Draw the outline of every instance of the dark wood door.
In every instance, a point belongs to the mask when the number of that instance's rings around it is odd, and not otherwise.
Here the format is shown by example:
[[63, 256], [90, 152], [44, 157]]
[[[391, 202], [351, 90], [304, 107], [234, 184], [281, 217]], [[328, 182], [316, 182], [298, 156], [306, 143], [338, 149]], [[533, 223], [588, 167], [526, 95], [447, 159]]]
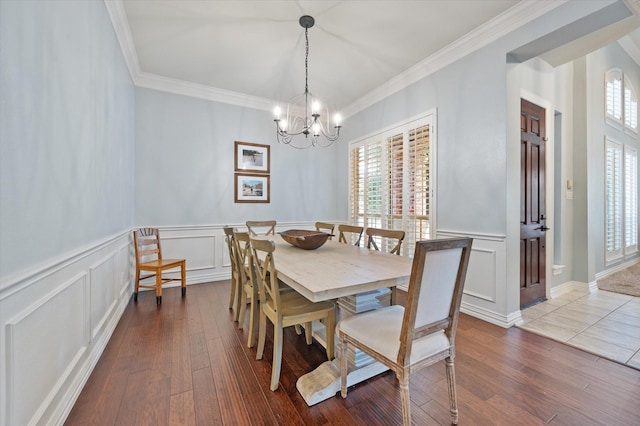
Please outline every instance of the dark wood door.
[[522, 308], [546, 299], [546, 267], [545, 263], [546, 255], [546, 230], [545, 179], [545, 143], [547, 139], [545, 131], [545, 109], [523, 99], [521, 103], [521, 167], [520, 234], [520, 304]]

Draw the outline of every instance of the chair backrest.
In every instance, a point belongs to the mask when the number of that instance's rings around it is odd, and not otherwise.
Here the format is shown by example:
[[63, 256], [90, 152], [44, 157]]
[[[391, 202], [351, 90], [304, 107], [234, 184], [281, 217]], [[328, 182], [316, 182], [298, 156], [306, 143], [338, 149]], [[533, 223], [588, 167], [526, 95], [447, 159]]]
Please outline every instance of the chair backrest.
[[[356, 226], [352, 225], [340, 224], [339, 226], [338, 224], [339, 238], [338, 242], [347, 243], [347, 244], [352, 243], [356, 246], [360, 246], [361, 237], [364, 229], [362, 226]], [[355, 238], [355, 243], [352, 242]]]
[[248, 232], [236, 232], [234, 234], [234, 248], [236, 263], [238, 266], [238, 274], [240, 283], [243, 285], [248, 282], [252, 286], [254, 281], [251, 272], [254, 269], [250, 262], [252, 260], [250, 244], [250, 236]]
[[259, 288], [260, 302], [262, 306], [269, 306], [276, 312], [281, 313], [280, 308], [280, 294], [276, 268], [273, 256], [275, 249], [275, 244], [270, 240], [255, 238], [251, 238], [250, 242], [252, 253], [252, 257], [256, 279]]
[[405, 236], [405, 231], [399, 230], [390, 230], [375, 228], [367, 228], [366, 233], [367, 237], [367, 248], [371, 249], [380, 250], [376, 242], [376, 237], [378, 238], [381, 247], [387, 246], [387, 248], [393, 245], [391, 249], [386, 251], [392, 254], [400, 255], [401, 246]]
[[472, 244], [472, 238], [452, 238], [417, 242], [412, 267], [400, 339], [400, 348], [397, 362], [402, 365], [408, 365], [410, 358], [413, 340], [443, 330], [453, 348], [462, 295]]
[[141, 228], [134, 231], [134, 243], [136, 259], [136, 262], [139, 263], [162, 259], [161, 245], [160, 243], [159, 230], [156, 228]]
[[276, 220], [268, 220], [264, 221], [247, 221], [246, 224], [247, 227], [251, 236], [270, 235], [275, 235]]
[[236, 263], [235, 255], [234, 232], [234, 227], [224, 226], [223, 230], [225, 234], [225, 238], [227, 245], [229, 253], [232, 269], [235, 273], [235, 261]]
[[332, 238], [335, 227], [335, 225], [330, 223], [322, 222], [317, 222], [315, 223], [315, 227], [317, 231], [321, 231], [326, 232], [330, 235], [329, 239], [331, 239]]

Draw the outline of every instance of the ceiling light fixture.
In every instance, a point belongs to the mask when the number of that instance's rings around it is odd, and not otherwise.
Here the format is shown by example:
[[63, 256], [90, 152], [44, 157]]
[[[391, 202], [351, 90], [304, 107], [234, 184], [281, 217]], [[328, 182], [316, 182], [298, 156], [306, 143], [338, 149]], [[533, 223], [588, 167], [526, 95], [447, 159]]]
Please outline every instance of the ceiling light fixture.
[[334, 131], [330, 133], [329, 109], [321, 104], [308, 90], [308, 60], [309, 52], [308, 29], [312, 27], [315, 22], [313, 17], [306, 15], [299, 18], [299, 23], [305, 30], [305, 89], [303, 94], [298, 95], [291, 99], [287, 105], [285, 117], [281, 118], [282, 111], [278, 105], [274, 111], [278, 142], [300, 149], [316, 146], [328, 147], [338, 139], [341, 127], [339, 114], [334, 115]]

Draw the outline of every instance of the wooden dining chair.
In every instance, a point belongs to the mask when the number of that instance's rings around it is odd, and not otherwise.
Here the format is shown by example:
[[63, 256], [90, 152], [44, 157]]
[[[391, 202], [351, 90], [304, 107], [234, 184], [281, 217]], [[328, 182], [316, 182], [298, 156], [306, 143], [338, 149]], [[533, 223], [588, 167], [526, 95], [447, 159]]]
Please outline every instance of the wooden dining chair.
[[[400, 255], [401, 253], [401, 246], [405, 236], [405, 231], [399, 230], [391, 230], [375, 228], [366, 228], [367, 242], [367, 248], [371, 249], [372, 248], [379, 251], [381, 246], [383, 249], [384, 247], [391, 248], [387, 250], [390, 253]], [[379, 247], [375, 240], [378, 239], [380, 243], [380, 247]]]
[[250, 246], [250, 236], [248, 232], [234, 232], [234, 251], [236, 258], [236, 263], [239, 267], [238, 280], [241, 300], [246, 300], [248, 303], [242, 303], [240, 307], [239, 322], [239, 328], [243, 328], [248, 305], [249, 311], [249, 325], [247, 345], [250, 348], [254, 346], [256, 338], [256, 334], [259, 309], [259, 303], [258, 287], [255, 276], [255, 270], [252, 263], [252, 256]]
[[329, 234], [329, 239], [332, 239], [334, 230], [335, 228], [335, 224], [323, 222], [319, 221], [315, 223], [315, 227], [317, 231], [320, 231], [325, 232]]
[[[158, 228], [141, 228], [133, 232], [136, 263], [136, 277], [134, 293], [134, 302], [137, 302], [139, 288], [151, 288], [155, 289], [156, 295], [156, 302], [158, 305], [162, 303], [162, 285], [167, 282], [174, 281], [181, 281], [182, 293], [183, 298], [186, 294], [186, 259], [163, 259]], [[181, 274], [181, 278], [163, 278], [162, 273], [167, 270], [175, 269], [180, 268]], [[155, 284], [141, 284], [141, 281], [155, 276]], [[142, 271], [152, 272], [152, 274], [141, 276]]]
[[260, 236], [275, 235], [275, 227], [277, 223], [276, 220], [267, 220], [265, 221], [246, 221], [246, 225], [251, 236]]
[[233, 309], [234, 313], [234, 320], [238, 322], [241, 304], [241, 293], [239, 275], [239, 271], [236, 260], [234, 237], [234, 227], [224, 226], [223, 228], [228, 249], [231, 265], [231, 284], [229, 304], [229, 309]]
[[[338, 241], [344, 243], [350, 244], [351, 243], [356, 246], [360, 246], [361, 239], [364, 228], [361, 226], [348, 225], [344, 224], [338, 224], [339, 237]], [[353, 242], [355, 239], [355, 243]]]
[[[240, 299], [247, 302], [240, 305], [240, 312], [238, 320], [240, 329], [244, 328], [245, 317], [247, 309], [249, 310], [249, 326], [247, 343], [247, 347], [252, 348], [255, 344], [257, 335], [259, 316], [259, 288], [254, 265], [252, 252], [250, 246], [250, 236], [248, 232], [234, 232], [234, 241], [235, 247], [234, 252], [236, 256], [236, 264], [245, 266], [238, 268], [239, 276], [238, 280], [240, 288]], [[294, 291], [292, 288], [279, 281], [279, 289], [281, 293]], [[312, 330], [305, 327], [308, 341], [311, 337]], [[296, 332], [298, 335], [302, 334], [302, 328], [296, 323]]]
[[463, 290], [472, 243], [472, 238], [453, 238], [417, 242], [415, 251], [405, 307], [394, 305], [346, 318], [338, 322], [337, 331], [341, 345], [340, 359], [341, 377], [341, 394], [344, 399], [347, 395], [347, 345], [358, 348], [394, 371], [399, 381], [404, 425], [411, 425], [409, 385], [410, 373], [445, 359], [449, 398], [451, 422], [457, 425], [458, 417], [454, 369], [455, 347], [455, 336]]
[[[256, 359], [262, 359], [266, 337], [266, 323], [268, 318], [274, 325], [274, 334], [272, 372], [270, 388], [274, 392], [278, 387], [281, 365], [283, 337], [283, 329], [288, 326], [304, 323], [306, 329], [310, 330], [312, 321], [324, 319], [326, 329], [326, 351], [328, 359], [332, 360], [334, 356], [334, 344], [336, 313], [335, 303], [328, 301], [314, 303], [295, 291], [280, 292], [274, 258], [275, 244], [268, 240], [251, 238], [250, 242], [252, 250], [253, 262], [259, 287], [260, 303], [260, 313], [259, 336]], [[312, 344], [310, 332], [307, 336], [307, 344]]]

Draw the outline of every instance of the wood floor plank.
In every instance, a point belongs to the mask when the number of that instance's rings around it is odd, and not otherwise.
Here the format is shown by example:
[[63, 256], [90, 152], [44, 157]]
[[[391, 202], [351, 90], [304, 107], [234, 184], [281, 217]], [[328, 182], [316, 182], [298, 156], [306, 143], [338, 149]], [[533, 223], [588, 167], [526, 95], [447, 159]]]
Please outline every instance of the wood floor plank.
[[200, 426], [211, 425], [223, 425], [212, 372], [210, 368], [206, 367], [193, 372], [193, 393], [195, 418], [196, 424]]
[[[156, 306], [153, 292], [141, 292], [138, 303], [130, 302], [95, 368], [66, 420], [67, 425], [275, 425], [398, 425], [402, 423], [398, 383], [394, 374], [387, 372], [350, 388], [347, 399], [338, 396], [308, 408], [295, 386], [298, 377], [326, 361], [324, 350], [315, 342], [310, 346], [290, 328], [285, 330], [280, 385], [278, 391], [270, 392], [273, 336], [272, 326], [268, 328], [264, 359], [255, 360], [256, 348], [246, 348], [246, 329], [239, 329], [228, 306], [229, 281], [190, 286], [184, 299], [179, 288], [165, 288], [162, 306]], [[607, 360], [517, 328], [504, 329], [462, 313], [459, 321], [455, 362], [460, 424], [640, 425], [640, 371]], [[439, 363], [414, 373], [410, 383], [413, 423], [423, 425], [442, 425], [450, 423], [444, 364]]]

